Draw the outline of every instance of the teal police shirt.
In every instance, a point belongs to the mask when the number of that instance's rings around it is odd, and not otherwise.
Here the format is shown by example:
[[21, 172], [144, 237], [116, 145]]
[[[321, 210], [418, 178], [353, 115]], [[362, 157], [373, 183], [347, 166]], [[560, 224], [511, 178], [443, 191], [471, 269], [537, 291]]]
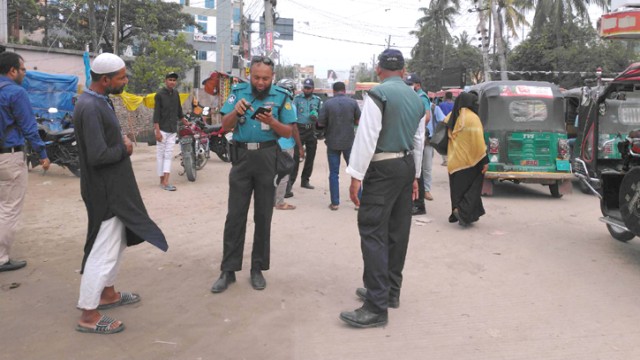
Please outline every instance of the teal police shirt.
[[237, 123], [233, 133], [233, 137], [234, 141], [245, 142], [264, 142], [278, 139], [279, 137], [272, 129], [266, 130], [262, 130], [262, 122], [250, 118], [259, 107], [271, 107], [273, 117], [284, 124], [292, 124], [296, 122], [296, 115], [294, 110], [287, 90], [274, 85], [271, 86], [269, 93], [264, 99], [260, 100], [255, 98], [251, 90], [251, 85], [248, 83], [241, 83], [233, 86], [231, 94], [219, 112], [223, 115], [228, 114], [234, 110], [235, 105], [240, 99], [244, 99], [250, 103], [253, 110], [248, 109], [244, 116], [246, 120], [244, 124]]
[[[431, 103], [428, 97], [427, 93], [426, 93], [421, 89], [420, 89], [416, 92], [422, 101], [425, 107], [426, 112], [430, 114], [431, 114]], [[429, 131], [428, 136], [431, 137], [434, 133], [434, 127], [433, 129], [434, 121], [430, 120], [426, 126]]]
[[299, 94], [294, 97], [294, 103], [297, 110], [297, 123], [304, 125], [315, 124], [310, 118], [311, 115], [318, 116], [322, 103], [321, 99], [316, 95], [312, 95], [307, 99], [304, 94]]

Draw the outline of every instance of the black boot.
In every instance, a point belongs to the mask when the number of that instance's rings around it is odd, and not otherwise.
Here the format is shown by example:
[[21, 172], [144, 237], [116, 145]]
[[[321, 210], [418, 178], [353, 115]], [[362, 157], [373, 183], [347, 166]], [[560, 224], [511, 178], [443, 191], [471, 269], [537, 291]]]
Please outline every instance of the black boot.
[[251, 270], [251, 281], [252, 287], [256, 290], [262, 290], [266, 288], [266, 281], [263, 275], [261, 270]]
[[230, 284], [236, 281], [235, 273], [231, 271], [223, 271], [220, 276], [217, 280], [213, 285], [211, 289], [212, 294], [213, 293], [220, 293], [226, 290], [229, 285]]
[[355, 327], [362, 328], [367, 328], [381, 326], [386, 325], [388, 321], [388, 314], [386, 311], [382, 313], [375, 313], [368, 310], [364, 306], [353, 311], [343, 312], [340, 313], [340, 319], [344, 321], [348, 324]]

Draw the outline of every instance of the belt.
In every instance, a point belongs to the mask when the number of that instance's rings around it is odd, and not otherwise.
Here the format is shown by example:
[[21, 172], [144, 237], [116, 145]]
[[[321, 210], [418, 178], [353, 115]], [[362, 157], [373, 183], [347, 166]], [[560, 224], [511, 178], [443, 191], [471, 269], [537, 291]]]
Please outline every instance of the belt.
[[403, 151], [401, 152], [385, 152], [375, 153], [372, 158], [371, 162], [375, 162], [379, 161], [392, 159], [403, 158], [409, 155], [411, 151]]
[[240, 142], [236, 141], [235, 144], [237, 147], [249, 150], [257, 150], [270, 147], [277, 145], [277, 141], [275, 140], [270, 140], [272, 141], [258, 142]]
[[312, 128], [312, 124], [301, 124], [299, 123], [297, 124], [298, 128], [303, 129], [310, 129]]
[[9, 153], [11, 153], [23, 151], [24, 146], [22, 145], [18, 145], [20, 146], [8, 147], [4, 148], [0, 148], [0, 154]]

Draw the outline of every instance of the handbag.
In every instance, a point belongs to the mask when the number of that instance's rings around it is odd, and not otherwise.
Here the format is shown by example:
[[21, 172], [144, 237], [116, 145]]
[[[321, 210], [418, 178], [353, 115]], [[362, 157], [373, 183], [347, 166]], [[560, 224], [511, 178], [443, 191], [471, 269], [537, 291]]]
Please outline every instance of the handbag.
[[430, 140], [430, 144], [439, 154], [443, 155], [447, 155], [448, 141], [448, 128], [447, 124], [443, 121], [437, 123], [434, 133]]
[[295, 164], [293, 157], [287, 152], [278, 149], [276, 159], [276, 179], [275, 181], [276, 185], [280, 183], [281, 179], [292, 172]]

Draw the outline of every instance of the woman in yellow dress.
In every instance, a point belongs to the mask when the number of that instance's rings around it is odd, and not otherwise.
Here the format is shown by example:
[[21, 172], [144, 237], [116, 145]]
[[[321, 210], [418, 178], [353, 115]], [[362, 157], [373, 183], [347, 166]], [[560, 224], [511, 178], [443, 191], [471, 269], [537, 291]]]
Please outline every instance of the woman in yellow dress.
[[447, 123], [449, 140], [448, 145], [448, 166], [452, 212], [449, 218], [449, 222], [457, 222], [462, 226], [466, 226], [478, 220], [485, 212], [482, 202], [481, 193], [485, 173], [488, 168], [487, 148], [484, 139], [483, 126], [477, 114], [478, 110], [478, 99], [476, 95], [462, 92], [456, 99], [453, 109], [444, 121]]

